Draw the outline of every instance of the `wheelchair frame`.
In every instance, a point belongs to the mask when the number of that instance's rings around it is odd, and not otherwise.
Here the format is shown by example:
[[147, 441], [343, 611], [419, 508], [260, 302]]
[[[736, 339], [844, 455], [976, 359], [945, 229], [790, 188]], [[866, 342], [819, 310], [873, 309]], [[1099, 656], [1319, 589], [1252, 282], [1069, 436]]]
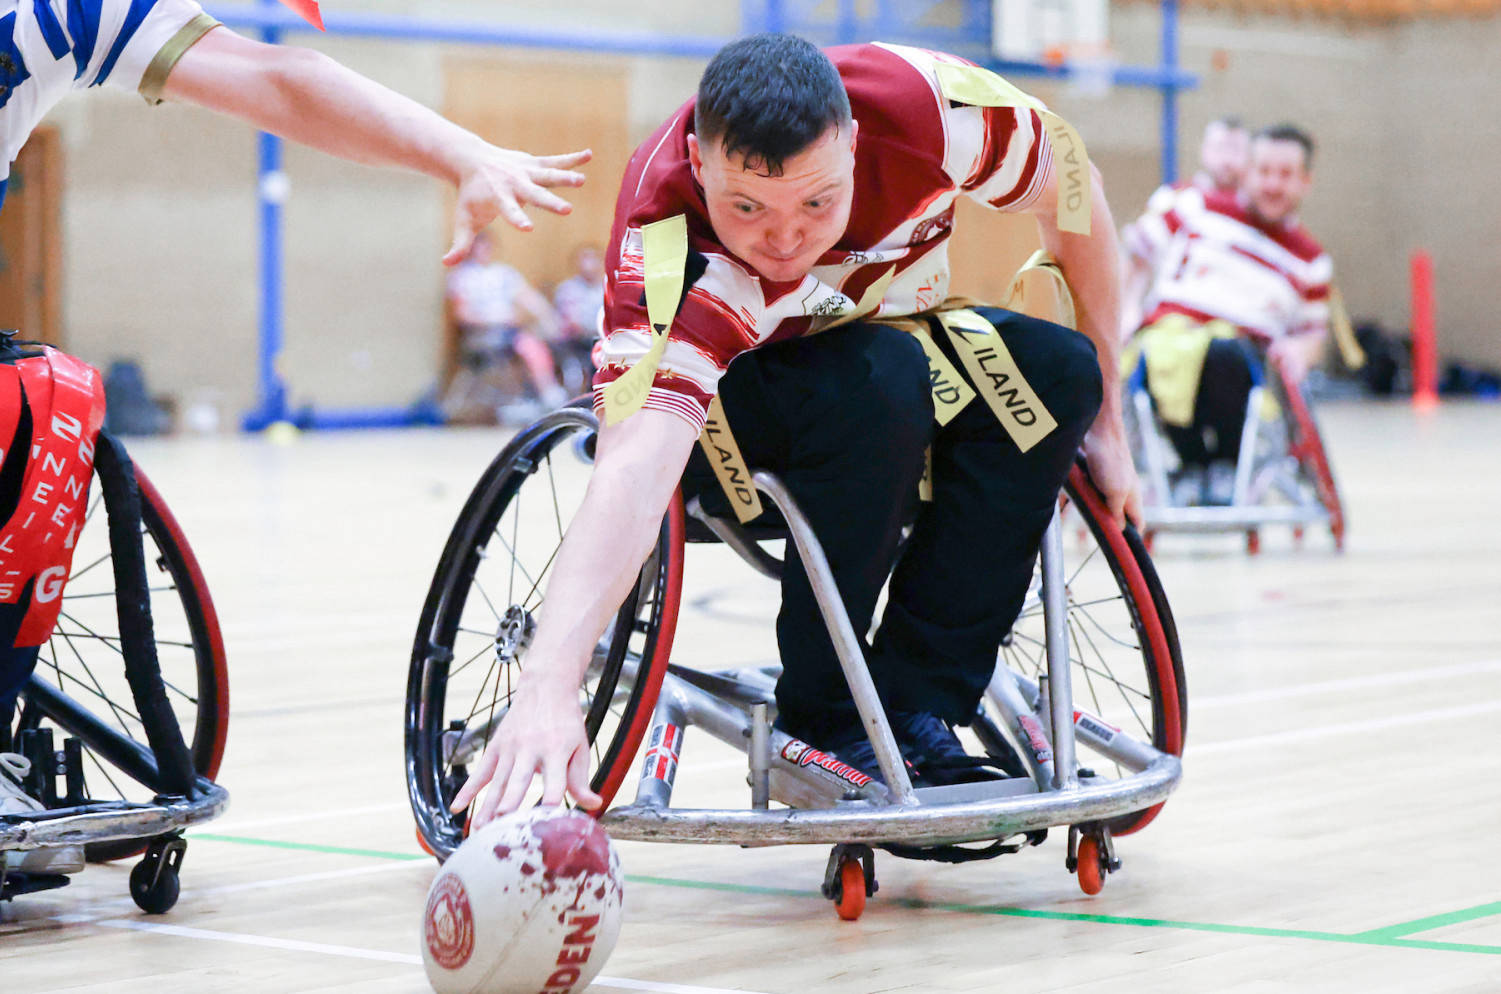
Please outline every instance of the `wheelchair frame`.
[[[1068, 642], [1069, 590], [1056, 511], [1042, 544], [1042, 576], [1028, 602], [1040, 602], [1046, 632], [1046, 674], [1034, 680], [999, 664], [985, 696], [1019, 748], [1024, 777], [936, 787], [913, 787], [821, 548], [785, 486], [771, 473], [756, 472], [752, 481], [783, 513], [791, 542], [803, 562], [882, 772], [878, 781], [771, 727], [768, 717], [778, 666], [707, 673], [669, 664], [671, 621], [660, 645], [646, 644], [611, 681], [601, 676], [620, 663], [614, 648], [623, 631], [641, 632], [658, 622], [639, 609], [647, 589], [670, 590], [684, 533], [682, 511], [671, 507], [635, 591], [594, 653], [585, 685], [610, 688], [606, 702], [619, 710], [621, 727], [612, 733], [593, 788], [609, 799], [629, 771], [642, 737], [646, 746], [635, 802], [604, 812], [601, 823], [621, 839], [754, 845], [834, 843], [824, 889], [845, 917], [855, 917], [874, 886], [872, 843], [904, 855], [960, 861], [1020, 849], [1015, 837], [1037, 845], [1050, 826], [1070, 828], [1067, 866], [1088, 893], [1098, 892], [1106, 874], [1118, 867], [1111, 836], [1144, 827], [1180, 779], [1184, 697], [1171, 617], [1137, 540], [1117, 531], [1114, 551], [1103, 554], [1128, 610], [1152, 683], [1153, 724], [1143, 741], [1073, 703]], [[563, 409], [524, 429], [490, 465], [461, 512], [437, 569], [415, 640], [407, 699], [407, 773], [419, 841], [441, 860], [463, 840], [463, 817], [448, 814], [445, 802], [506, 712], [497, 700], [445, 725], [450, 663], [461, 672], [488, 656], [504, 670], [520, 660], [531, 635], [532, 591], [518, 603], [498, 589], [493, 603], [477, 574], [496, 543], [515, 560], [518, 519], [506, 523], [505, 512], [527, 478], [552, 480], [552, 453], [571, 450], [588, 462], [587, 440], [598, 424], [587, 410]], [[676, 809], [670, 803], [685, 732], [691, 724], [747, 754], [750, 809]], [[782, 563], [736, 523], [707, 515], [695, 499], [686, 512], [761, 573], [776, 578]], [[1074, 753], [1078, 741], [1130, 774], [1112, 780], [1078, 767]], [[489, 648], [480, 640], [487, 622], [462, 620], [471, 582], [493, 616]], [[1077, 466], [1070, 485], [1096, 522], [1104, 520], [1103, 506]], [[1148, 600], [1157, 626], [1150, 640], [1137, 605]], [[634, 703], [654, 678], [663, 681], [643, 698], [651, 719]], [[989, 850], [957, 850], [957, 844], [993, 840]], [[1135, 579], [1127, 581], [1116, 569], [1128, 556]], [[535, 593], [543, 577], [519, 567]], [[487, 697], [491, 670], [482, 680], [479, 697]], [[462, 631], [467, 647], [459, 652], [455, 639]], [[585, 708], [597, 710], [600, 691]]]
[[[1245, 532], [1251, 552], [1259, 549], [1259, 529], [1265, 526], [1290, 526], [1299, 540], [1307, 526], [1328, 527], [1338, 550], [1343, 548], [1345, 525], [1342, 505], [1317, 426], [1299, 387], [1288, 382], [1277, 364], [1269, 377], [1260, 362], [1250, 363], [1252, 384], [1247, 401], [1230, 505], [1179, 505], [1172, 500], [1169, 463], [1176, 456], [1161, 430], [1145, 380], [1144, 356], [1127, 381], [1128, 409], [1134, 428], [1137, 466], [1146, 483], [1143, 507], [1143, 533], [1149, 540], [1156, 532]], [[1261, 414], [1269, 396], [1281, 411], [1280, 426], [1270, 426]], [[1286, 447], [1269, 453], [1257, 450], [1279, 442], [1279, 433], [1286, 435]], [[1286, 503], [1270, 503], [1265, 498], [1280, 496]]]
[[[179, 891], [178, 875], [186, 848], [182, 830], [220, 815], [228, 804], [228, 791], [213, 781], [227, 734], [228, 696], [217, 617], [196, 560], [156, 489], [136, 470], [121, 444], [101, 431], [94, 464], [107, 519], [116, 611], [119, 622], [118, 651], [147, 742], [143, 743], [103, 722], [58, 686], [34, 672], [21, 692], [22, 721], [46, 719], [72, 737], [54, 752], [49, 728], [33, 734], [31, 755], [46, 801], [73, 801], [24, 816], [0, 817], [0, 851], [77, 845], [94, 848], [88, 858], [106, 860], [146, 852], [130, 876], [130, 892], [139, 907], [150, 913], [165, 913], [176, 901]], [[161, 554], [157, 568], [182, 572], [180, 597], [192, 596], [200, 630], [191, 635], [200, 640], [217, 677], [212, 699], [203, 703], [216, 721], [188, 744], [166, 693], [157, 653], [144, 548], [143, 495], [150, 505], [156, 529], [151, 532]], [[88, 801], [83, 794], [82, 751], [85, 747], [155, 795], [150, 802]], [[8, 871], [0, 861], [0, 900], [65, 885], [68, 877]], [[114, 640], [83, 628], [89, 635], [107, 643]], [[58, 778], [66, 779], [65, 794], [55, 788]]]

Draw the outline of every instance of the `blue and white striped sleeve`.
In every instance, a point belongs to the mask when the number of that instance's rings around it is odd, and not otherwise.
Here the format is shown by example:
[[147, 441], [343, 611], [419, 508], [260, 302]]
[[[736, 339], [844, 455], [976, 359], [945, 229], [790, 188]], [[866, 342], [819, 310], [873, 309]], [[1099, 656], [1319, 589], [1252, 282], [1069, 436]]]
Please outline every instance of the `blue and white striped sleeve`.
[[[150, 102], [158, 102], [166, 77], [183, 53], [219, 22], [205, 14], [195, 0], [67, 0], [68, 25], [75, 42], [75, 63], [87, 64], [87, 70], [75, 78], [75, 87], [108, 85], [117, 89], [139, 92]], [[47, 0], [34, 0], [40, 7]]]

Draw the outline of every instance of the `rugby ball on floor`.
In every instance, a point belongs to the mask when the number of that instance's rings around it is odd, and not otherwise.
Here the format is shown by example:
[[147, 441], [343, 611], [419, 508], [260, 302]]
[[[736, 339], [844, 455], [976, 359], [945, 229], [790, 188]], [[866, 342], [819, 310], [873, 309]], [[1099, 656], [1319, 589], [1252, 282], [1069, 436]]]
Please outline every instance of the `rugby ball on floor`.
[[622, 920], [623, 888], [618, 855], [604, 829], [586, 813], [555, 808], [535, 808], [500, 817], [473, 833], [446, 862], [431, 884], [422, 923], [422, 952], [427, 975], [437, 994], [575, 994], [584, 990], [601, 969], [616, 943]]

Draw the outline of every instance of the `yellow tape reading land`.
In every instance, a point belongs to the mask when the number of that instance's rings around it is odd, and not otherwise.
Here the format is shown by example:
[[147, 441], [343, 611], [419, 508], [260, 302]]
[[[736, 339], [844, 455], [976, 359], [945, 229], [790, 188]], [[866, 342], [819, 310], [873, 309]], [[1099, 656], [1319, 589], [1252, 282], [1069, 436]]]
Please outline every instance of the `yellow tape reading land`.
[[935, 419], [940, 426], [948, 424], [975, 396], [975, 392], [954, 367], [930, 336], [925, 322], [918, 322], [918, 327], [912, 332], [925, 353], [930, 375], [930, 386], [935, 412]]
[[751, 479], [750, 471], [730, 430], [720, 399], [716, 396], [710, 404], [705, 425], [699, 441], [738, 520], [743, 524], [760, 515], [763, 510], [758, 491]]
[[1002, 306], [1007, 309], [1032, 314], [1026, 307], [1024, 277], [1029, 272], [1038, 271], [1052, 278], [1056, 284], [1060, 323], [1071, 329], [1077, 330], [1076, 310], [1073, 297], [1060, 266], [1046, 251], [1038, 249], [1014, 275], [1006, 300]]
[[687, 229], [685, 216], [680, 215], [642, 226], [645, 285], [648, 315], [652, 328], [652, 342], [647, 352], [623, 375], [605, 387], [603, 397], [607, 425], [616, 424], [638, 411], [645, 403], [668, 339], [668, 334], [681, 298], [687, 255]]
[[1022, 452], [1027, 452], [1056, 428], [1056, 422], [1025, 379], [993, 325], [973, 310], [959, 309], [939, 313], [937, 317], [945, 328], [976, 389]]
[[943, 96], [952, 101], [978, 107], [1021, 107], [1037, 112], [1053, 145], [1057, 188], [1057, 220], [1059, 230], [1088, 236], [1091, 230], [1092, 183], [1087, 152], [1081, 137], [1067, 121], [1049, 110], [1039, 101], [990, 70], [975, 66], [940, 62], [936, 67], [936, 74]]

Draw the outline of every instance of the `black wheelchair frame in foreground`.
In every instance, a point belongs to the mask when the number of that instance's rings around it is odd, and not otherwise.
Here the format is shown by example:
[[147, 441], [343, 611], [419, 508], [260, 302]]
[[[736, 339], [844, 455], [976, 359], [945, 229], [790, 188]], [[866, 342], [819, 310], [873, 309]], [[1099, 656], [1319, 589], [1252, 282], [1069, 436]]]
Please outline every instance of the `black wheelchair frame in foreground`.
[[[21, 693], [14, 722], [0, 728], [0, 749], [20, 752], [33, 762], [26, 787], [48, 810], [0, 818], [0, 850], [28, 850], [61, 845], [83, 845], [90, 861], [107, 861], [145, 854], [130, 876], [130, 895], [145, 912], [162, 913], [177, 901], [186, 827], [213, 818], [225, 810], [229, 794], [214, 781], [227, 736], [228, 691], [222, 635], [202, 573], [176, 522], [157, 491], [135, 467], [118, 439], [100, 432], [94, 470], [98, 486], [81, 532], [57, 627]], [[65, 885], [67, 876], [7, 872], [0, 860], [0, 900]], [[165, 637], [153, 609], [169, 616]], [[158, 648], [172, 654], [166, 673]], [[108, 531], [96, 521], [102, 506]]]

